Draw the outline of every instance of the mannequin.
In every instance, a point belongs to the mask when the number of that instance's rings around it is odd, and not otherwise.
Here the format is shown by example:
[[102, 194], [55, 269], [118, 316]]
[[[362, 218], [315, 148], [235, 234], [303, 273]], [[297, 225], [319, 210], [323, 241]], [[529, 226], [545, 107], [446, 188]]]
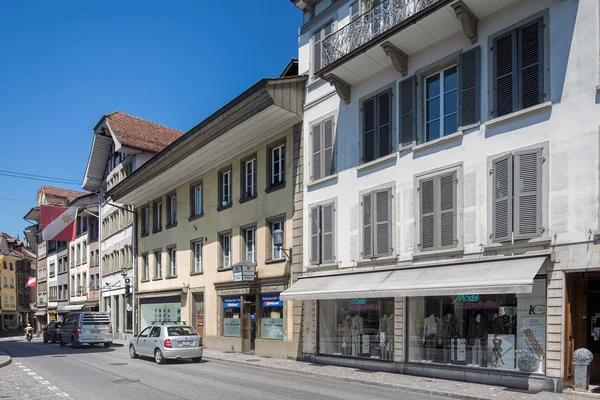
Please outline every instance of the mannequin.
[[387, 340], [386, 347], [386, 359], [392, 359], [393, 355], [394, 345], [394, 314], [390, 313], [387, 317], [386, 328], [386, 336]]
[[436, 343], [438, 339], [439, 327], [439, 320], [433, 312], [429, 316], [424, 319], [424, 325], [422, 342], [425, 346], [426, 350], [425, 359], [429, 361], [434, 361]]
[[496, 369], [499, 365], [500, 361], [504, 366], [505, 364], [502, 358], [502, 343], [503, 341], [499, 334], [495, 334], [495, 335], [492, 341], [493, 345], [493, 347], [492, 351], [494, 355], [495, 359], [495, 365]]
[[444, 318], [440, 322], [440, 334], [438, 340], [439, 344], [443, 344], [443, 353], [444, 363], [448, 364], [451, 359], [450, 355], [452, 348], [452, 339], [458, 337], [458, 325], [456, 320], [451, 312], [448, 312]]
[[386, 313], [379, 319], [379, 325], [377, 333], [377, 336], [379, 340], [379, 345], [382, 359], [386, 359], [386, 349], [388, 338], [387, 333], [387, 329], [388, 317]]
[[483, 353], [486, 343], [486, 335], [488, 331], [488, 322], [479, 312], [474, 319], [471, 319], [469, 326], [468, 337], [469, 341], [472, 346], [472, 364], [478, 366], [483, 366]]
[[339, 331], [341, 336], [341, 350], [340, 352], [344, 355], [349, 355], [351, 346], [350, 339], [350, 332], [351, 318], [350, 314], [346, 314], [340, 323], [340, 327]]
[[361, 352], [361, 336], [363, 332], [363, 319], [356, 313], [351, 317], [350, 324], [350, 329], [351, 351], [351, 356], [358, 356]]
[[498, 313], [493, 314], [493, 319], [489, 325], [489, 332], [492, 334], [502, 334], [503, 332], [503, 325], [502, 321], [499, 317]]

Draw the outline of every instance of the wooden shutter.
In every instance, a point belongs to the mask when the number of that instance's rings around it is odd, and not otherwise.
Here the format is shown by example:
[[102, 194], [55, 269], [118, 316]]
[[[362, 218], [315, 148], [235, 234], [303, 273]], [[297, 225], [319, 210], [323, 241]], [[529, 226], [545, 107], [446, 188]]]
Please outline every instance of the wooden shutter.
[[535, 237], [541, 235], [542, 230], [541, 223], [541, 178], [542, 160], [541, 149], [535, 149], [526, 151], [516, 152], [514, 156], [514, 233], [515, 239], [519, 239]]
[[451, 174], [439, 177], [436, 181], [439, 186], [439, 205], [436, 210], [438, 215], [439, 248], [452, 248], [456, 246], [456, 173]]
[[361, 9], [360, 4], [360, 0], [354, 2], [350, 5], [350, 9], [349, 13], [350, 17], [350, 21], [353, 21], [359, 17], [360, 17], [361, 13], [360, 14]]
[[391, 194], [389, 190], [384, 191], [375, 192], [375, 220], [374, 239], [375, 249], [374, 256], [378, 257], [390, 255], [391, 251]]
[[375, 159], [375, 98], [371, 98], [363, 103], [363, 162], [369, 162]]
[[321, 142], [321, 124], [313, 126], [312, 137], [312, 180], [316, 180], [321, 179], [322, 175], [322, 170], [321, 159], [322, 155]]
[[518, 29], [517, 32], [518, 54], [518, 86], [520, 90], [519, 99], [519, 109], [527, 108], [539, 104], [543, 102], [543, 50], [542, 27], [542, 19], [536, 21]]
[[311, 260], [310, 258], [311, 265], [316, 265], [320, 264], [320, 231], [321, 227], [320, 214], [320, 206], [316, 206], [311, 209], [310, 217], [311, 221]]
[[324, 176], [328, 176], [332, 175], [335, 171], [334, 164], [334, 125], [333, 118], [328, 118], [323, 124], [323, 162]]
[[420, 181], [420, 225], [421, 235], [420, 251], [425, 251], [435, 249], [435, 234], [434, 230], [435, 220], [435, 207], [434, 184], [434, 178]]
[[363, 258], [373, 258], [373, 247], [372, 224], [373, 224], [372, 217], [372, 194], [368, 194], [363, 197], [362, 206], [362, 254]]
[[459, 55], [458, 93], [459, 98], [458, 107], [458, 126], [465, 126], [477, 123], [480, 119], [479, 111], [480, 97], [480, 46]]
[[321, 41], [321, 30], [320, 30], [315, 33], [315, 34], [313, 38], [313, 73], [316, 72], [321, 69], [322, 50]]
[[516, 89], [517, 85], [516, 72], [516, 62], [517, 58], [516, 51], [516, 47], [515, 30], [504, 35], [494, 39], [493, 52], [494, 82], [494, 105], [493, 116], [497, 117], [508, 114], [516, 110]]
[[382, 157], [391, 153], [392, 147], [392, 142], [391, 138], [392, 134], [392, 127], [391, 96], [392, 98], [391, 89], [378, 95], [377, 102], [377, 110], [378, 152], [377, 157]]
[[334, 204], [330, 203], [321, 207], [322, 227], [322, 234], [321, 232], [322, 241], [321, 250], [322, 248], [321, 263], [331, 263], [335, 262], [334, 245]]
[[493, 241], [498, 242], [511, 240], [513, 217], [513, 185], [512, 181], [513, 173], [513, 158], [510, 154], [493, 161], [492, 180], [493, 184], [492, 227]]
[[415, 110], [417, 102], [416, 97], [416, 76], [413, 76], [400, 82], [399, 98], [400, 120], [400, 147], [408, 147], [413, 144], [416, 138], [416, 130], [417, 126], [416, 119], [416, 114]]

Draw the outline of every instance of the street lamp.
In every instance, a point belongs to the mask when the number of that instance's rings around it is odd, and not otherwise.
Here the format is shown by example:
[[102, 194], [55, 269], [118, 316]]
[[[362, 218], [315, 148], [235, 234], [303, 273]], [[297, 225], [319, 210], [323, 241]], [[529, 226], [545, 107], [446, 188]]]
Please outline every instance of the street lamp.
[[273, 238], [274, 246], [279, 250], [283, 251], [283, 252], [291, 263], [292, 261], [292, 248], [287, 249], [289, 250], [283, 249], [283, 230], [279, 229], [276, 229], [273, 233]]

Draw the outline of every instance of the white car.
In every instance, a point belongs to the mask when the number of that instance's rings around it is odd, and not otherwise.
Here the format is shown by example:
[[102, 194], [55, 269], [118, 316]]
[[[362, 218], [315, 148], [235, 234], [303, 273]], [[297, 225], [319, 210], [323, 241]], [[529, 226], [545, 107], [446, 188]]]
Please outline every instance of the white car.
[[156, 363], [162, 364], [168, 359], [190, 359], [195, 362], [200, 362], [203, 354], [203, 343], [202, 339], [193, 327], [186, 325], [166, 324], [164, 325], [154, 325], [147, 327], [130, 340], [129, 349], [129, 354], [131, 358], [136, 358], [139, 356], [153, 357]]

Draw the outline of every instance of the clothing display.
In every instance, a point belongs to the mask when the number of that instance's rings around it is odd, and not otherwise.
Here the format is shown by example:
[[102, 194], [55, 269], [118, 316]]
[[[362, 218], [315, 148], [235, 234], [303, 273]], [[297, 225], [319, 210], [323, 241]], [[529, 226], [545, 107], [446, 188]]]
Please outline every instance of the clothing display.
[[350, 326], [351, 353], [352, 356], [357, 356], [361, 351], [361, 342], [360, 337], [363, 332], [363, 319], [358, 315], [354, 315], [356, 316], [351, 317]]
[[447, 364], [450, 363], [451, 358], [452, 346], [452, 339], [458, 337], [458, 325], [457, 321], [452, 314], [447, 314], [440, 322], [439, 327], [439, 331], [438, 340], [443, 346], [443, 362]]
[[495, 364], [496, 367], [498, 367], [500, 362], [504, 365], [505, 365], [504, 361], [502, 358], [502, 342], [503, 342], [499, 335], [495, 335], [495, 336], [492, 342], [493, 344], [492, 352], [494, 356]]
[[489, 332], [493, 334], [500, 334], [504, 333], [503, 321], [499, 318], [498, 314], [496, 313], [493, 318], [489, 325], [490, 329]]
[[338, 330], [339, 334], [341, 337], [341, 348], [340, 352], [344, 355], [350, 355], [351, 349], [350, 329], [351, 321], [351, 316], [347, 313], [339, 325]]

